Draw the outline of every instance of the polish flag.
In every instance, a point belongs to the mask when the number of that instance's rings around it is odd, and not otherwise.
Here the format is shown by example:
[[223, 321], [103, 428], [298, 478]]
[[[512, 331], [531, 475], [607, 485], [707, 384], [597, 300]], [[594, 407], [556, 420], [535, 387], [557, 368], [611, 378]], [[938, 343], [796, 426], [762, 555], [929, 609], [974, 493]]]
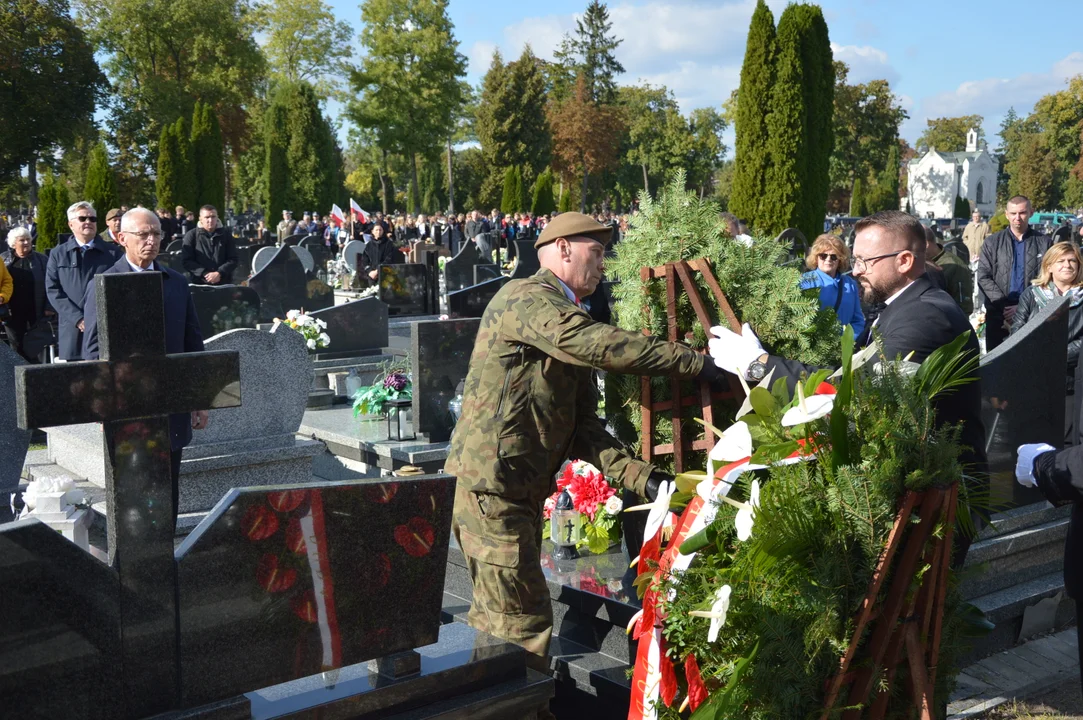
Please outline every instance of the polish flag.
[[330, 215], [333, 223], [341, 228], [345, 223], [345, 217], [343, 211], [337, 204], [333, 204]]
[[368, 216], [355, 201], [351, 197], [350, 202], [350, 210], [353, 214], [358, 222], [364, 223], [368, 222]]

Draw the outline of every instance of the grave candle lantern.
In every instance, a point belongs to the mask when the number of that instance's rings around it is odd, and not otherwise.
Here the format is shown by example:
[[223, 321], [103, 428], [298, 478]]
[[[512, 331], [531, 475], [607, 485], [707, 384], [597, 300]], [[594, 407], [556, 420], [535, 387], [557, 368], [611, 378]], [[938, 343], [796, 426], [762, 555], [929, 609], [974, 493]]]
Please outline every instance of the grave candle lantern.
[[[415, 440], [417, 434], [413, 431], [412, 420], [405, 419], [406, 410], [412, 408], [412, 399], [399, 399], [397, 400], [387, 400], [385, 403], [388, 433], [388, 440], [394, 441]], [[409, 427], [404, 430], [404, 424]]]
[[581, 539], [582, 519], [580, 513], [576, 510], [570, 494], [566, 487], [559, 496], [550, 518], [550, 535], [555, 547], [553, 554], [554, 559], [569, 559], [579, 557], [576, 545]]

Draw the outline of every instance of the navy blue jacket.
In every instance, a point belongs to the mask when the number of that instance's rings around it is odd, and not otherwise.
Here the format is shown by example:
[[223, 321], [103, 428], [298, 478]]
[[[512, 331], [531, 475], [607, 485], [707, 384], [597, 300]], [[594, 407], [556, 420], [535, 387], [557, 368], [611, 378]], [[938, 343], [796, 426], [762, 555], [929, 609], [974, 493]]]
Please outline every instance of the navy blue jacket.
[[77, 241], [72, 238], [53, 249], [49, 256], [46, 271], [45, 287], [49, 302], [58, 315], [58, 351], [61, 358], [67, 360], [80, 360], [83, 342], [82, 334], [77, 327], [78, 322], [84, 319], [84, 297], [88, 286], [93, 277], [116, 263], [117, 259], [122, 256], [122, 247], [101, 241], [100, 237], [95, 237], [84, 251], [80, 251]]
[[[205, 350], [192, 295], [186, 279], [179, 273], [156, 262], [153, 268], [162, 273], [166, 344], [166, 353], [196, 352]], [[85, 316], [85, 334], [82, 351], [85, 360], [95, 360], [99, 358], [96, 299], [93, 282], [87, 288], [84, 300]], [[172, 450], [180, 450], [192, 440], [191, 415], [182, 413], [170, 415], [170, 434]], [[126, 257], [122, 256], [115, 264], [102, 272], [102, 274], [114, 274], [132, 272]]]

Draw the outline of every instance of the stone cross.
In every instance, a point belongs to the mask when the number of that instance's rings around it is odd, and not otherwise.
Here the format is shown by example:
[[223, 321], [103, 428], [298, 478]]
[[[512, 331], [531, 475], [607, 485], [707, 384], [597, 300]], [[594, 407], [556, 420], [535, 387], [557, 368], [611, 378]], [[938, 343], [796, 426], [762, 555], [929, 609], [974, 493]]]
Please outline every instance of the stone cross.
[[176, 565], [174, 559], [174, 509], [170, 471], [169, 414], [239, 405], [239, 355], [235, 352], [166, 353], [162, 276], [156, 272], [99, 275], [95, 278], [101, 360], [50, 365], [29, 365], [16, 368], [16, 401], [19, 426], [29, 428], [97, 422], [102, 424], [105, 446], [109, 562], [118, 571], [123, 632], [121, 649], [127, 706], [139, 717], [172, 708], [178, 693], [177, 652]]

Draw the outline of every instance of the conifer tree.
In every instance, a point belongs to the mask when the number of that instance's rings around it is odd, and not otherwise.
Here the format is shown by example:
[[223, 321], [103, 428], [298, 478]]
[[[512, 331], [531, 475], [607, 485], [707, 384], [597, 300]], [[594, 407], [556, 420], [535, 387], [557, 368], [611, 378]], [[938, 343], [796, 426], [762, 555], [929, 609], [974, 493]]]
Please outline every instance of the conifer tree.
[[796, 224], [809, 238], [814, 237], [822, 229], [830, 187], [830, 160], [834, 147], [834, 126], [833, 122], [835, 78], [828, 28], [820, 6], [811, 4], [796, 5], [801, 20], [802, 80], [805, 130], [803, 151], [806, 155], [802, 192], [802, 211]]
[[561, 45], [555, 54], [564, 69], [564, 92], [570, 91], [576, 75], [582, 75], [585, 80], [589, 97], [593, 102], [607, 104], [614, 102], [616, 93], [616, 76], [624, 72], [624, 67], [612, 54], [622, 41], [611, 34], [612, 26], [606, 5], [598, 0], [590, 0], [582, 18], [577, 19], [576, 36], [565, 35]]
[[569, 212], [572, 207], [571, 186], [565, 188], [564, 192], [560, 196], [558, 209], [560, 213]]
[[177, 144], [177, 178], [176, 187], [177, 204], [182, 205], [188, 210], [194, 210], [198, 208], [198, 198], [194, 166], [192, 157], [189, 124], [183, 116], [176, 120], [173, 131]]
[[858, 176], [854, 181], [850, 200], [849, 217], [864, 217], [866, 214], [866, 199], [865, 194], [864, 181], [862, 177]]
[[94, 206], [97, 211], [99, 233], [105, 229], [105, 215], [108, 210], [119, 205], [116, 177], [112, 168], [109, 163], [108, 153], [103, 141], [99, 141], [91, 150], [89, 157], [83, 196]]
[[264, 116], [264, 128], [265, 158], [263, 172], [263, 185], [265, 189], [264, 210], [270, 224], [276, 222], [284, 209], [292, 209], [293, 200], [287, 156], [288, 136], [287, 120], [289, 111], [286, 97], [279, 91], [274, 96]]
[[888, 157], [884, 169], [879, 173], [875, 183], [867, 194], [866, 209], [869, 214], [883, 210], [897, 210], [899, 206], [898, 190], [899, 186], [899, 151], [897, 140], [888, 152]]
[[501, 212], [506, 214], [518, 212], [520, 210], [521, 196], [521, 175], [518, 166], [510, 166], [505, 171], [504, 177], [503, 192], [501, 203]]
[[45, 175], [39, 191], [39, 199], [37, 208], [38, 238], [36, 244], [36, 250], [40, 252], [56, 246], [58, 234], [70, 232], [67, 223], [66, 210], [70, 203], [66, 186], [49, 170]]
[[210, 104], [197, 102], [193, 114], [191, 142], [192, 150], [192, 160], [197, 192], [197, 207], [208, 204], [212, 205], [220, 211], [224, 211], [225, 199], [225, 173], [222, 135], [218, 120]]
[[536, 216], [549, 215], [555, 210], [555, 206], [553, 192], [553, 178], [551, 169], [547, 168], [539, 175], [535, 184], [533, 194], [531, 206], [531, 215]]
[[957, 195], [954, 204], [954, 218], [960, 218], [964, 219], [970, 217], [971, 212], [969, 200]]
[[156, 187], [157, 205], [172, 210], [179, 202], [177, 190], [179, 167], [179, 150], [173, 125], [165, 125], [162, 129], [159, 142], [159, 152], [157, 162]]
[[729, 206], [732, 212], [748, 221], [755, 229], [764, 221], [761, 206], [766, 186], [766, 176], [769, 162], [767, 118], [770, 114], [771, 88], [774, 84], [776, 35], [773, 15], [764, 0], [759, 0], [752, 17], [741, 74], [735, 122], [736, 140], [734, 171]]

